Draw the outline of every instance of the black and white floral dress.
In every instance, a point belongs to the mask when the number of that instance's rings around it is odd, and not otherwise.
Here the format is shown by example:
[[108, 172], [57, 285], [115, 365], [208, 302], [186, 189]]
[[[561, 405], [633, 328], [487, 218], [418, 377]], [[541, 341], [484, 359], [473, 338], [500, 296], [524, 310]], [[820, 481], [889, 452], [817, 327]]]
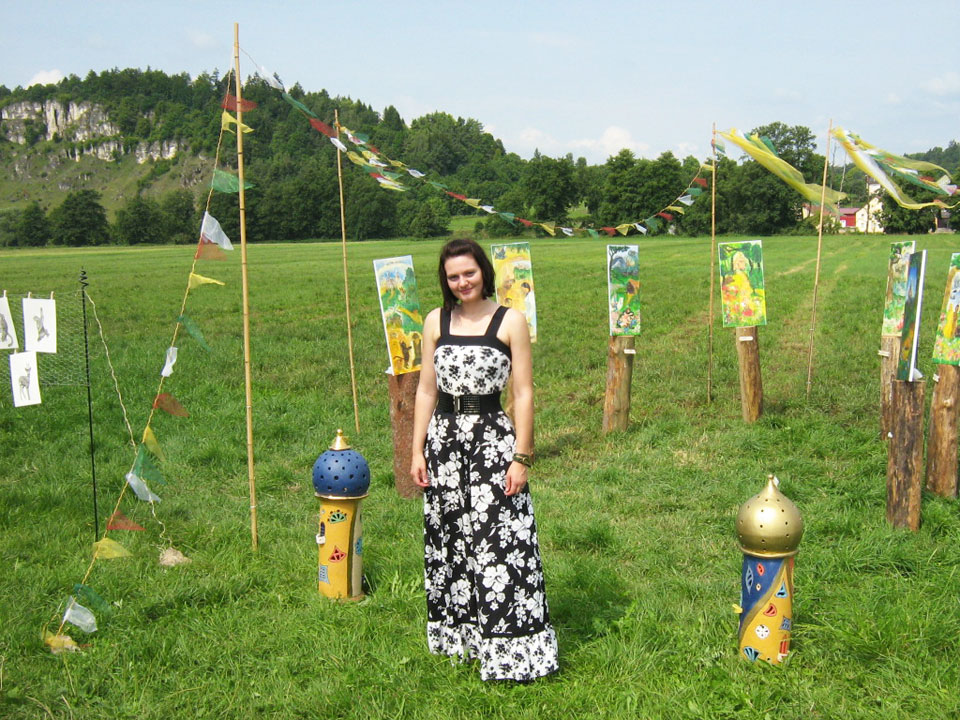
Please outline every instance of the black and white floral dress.
[[[479, 659], [482, 679], [531, 680], [557, 670], [557, 639], [549, 620], [533, 507], [528, 487], [512, 497], [505, 496], [505, 477], [515, 449], [514, 427], [505, 413], [457, 414], [436, 411], [429, 424], [425, 452], [430, 483], [424, 494], [425, 582], [428, 611], [427, 642], [432, 653]], [[511, 368], [510, 350], [496, 335], [507, 309], [500, 307], [482, 336], [451, 336], [449, 312], [441, 309], [441, 334], [433, 357], [439, 390], [455, 395], [498, 393], [505, 387]]]

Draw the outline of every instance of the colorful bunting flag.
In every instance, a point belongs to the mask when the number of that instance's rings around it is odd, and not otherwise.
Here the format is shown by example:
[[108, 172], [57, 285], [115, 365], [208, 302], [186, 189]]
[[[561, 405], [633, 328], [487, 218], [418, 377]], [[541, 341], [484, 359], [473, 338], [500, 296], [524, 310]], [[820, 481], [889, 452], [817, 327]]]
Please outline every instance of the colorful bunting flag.
[[309, 121], [312, 127], [329, 138], [333, 138], [336, 137], [336, 131], [330, 126], [315, 118], [309, 118]]
[[595, 239], [597, 239], [600, 237], [598, 232], [595, 230], [591, 228], [587, 229], [587, 231], [590, 236]]
[[689, 207], [693, 205], [694, 201], [694, 198], [689, 192], [677, 199], [679, 202]]
[[158, 458], [161, 462], [165, 462], [166, 459], [154, 433], [150, 426], [148, 424], [143, 432], [142, 442], [153, 455]]
[[238, 100], [234, 95], [227, 93], [221, 105], [222, 108], [236, 113], [238, 109], [242, 112], [248, 112], [254, 110], [258, 105], [256, 102], [244, 99]]
[[162, 501], [161, 499], [151, 491], [143, 481], [133, 472], [131, 471], [126, 474], [125, 479], [135, 494], [141, 501], [153, 503]]
[[54, 634], [44, 629], [43, 634], [43, 641], [50, 649], [52, 653], [57, 654], [64, 652], [77, 652], [81, 649], [69, 635], [61, 634]]
[[203, 335], [199, 328], [192, 319], [185, 315], [180, 315], [176, 319], [198, 343], [203, 348], [208, 352], [212, 352]]
[[555, 223], [549, 222], [546, 222], [538, 224], [548, 233], [552, 236], [556, 236], [556, 228]]
[[407, 168], [407, 173], [416, 178], [421, 178], [425, 177], [425, 174], [419, 171], [412, 168]]
[[281, 79], [276, 73], [272, 73], [261, 65], [258, 71], [258, 75], [268, 83], [272, 87], [282, 92], [285, 92], [284, 86]]
[[335, 145], [340, 151], [345, 153], [348, 152], [348, 149], [339, 138], [335, 137], [330, 137], [329, 139], [331, 143]]
[[616, 231], [622, 235], [626, 236], [629, 232], [630, 228], [633, 227], [630, 223], [624, 223], [615, 227]]
[[568, 227], [561, 227], [560, 229], [566, 236], [571, 237], [574, 235], [574, 231], [572, 228]]
[[76, 602], [74, 597], [70, 596], [68, 600], [66, 609], [63, 615], [63, 622], [71, 624], [87, 633], [92, 633], [97, 630], [97, 626], [95, 617], [92, 611]]
[[228, 258], [221, 248], [213, 242], [201, 237], [198, 243], [197, 249], [194, 258], [196, 259], [209, 260], [224, 261]]
[[105, 537], [99, 541], [93, 543], [94, 555], [97, 558], [110, 559], [129, 557], [133, 555], [121, 545], [110, 538]]
[[165, 485], [167, 484], [162, 474], [153, 462], [142, 444], [138, 448], [133, 470], [136, 475], [151, 483]]
[[702, 186], [705, 190], [708, 186], [706, 178], [696, 177], [695, 176], [694, 181], [695, 182]]
[[143, 527], [127, 518], [120, 510], [116, 510], [108, 521], [107, 528], [108, 531], [114, 530], [135, 531], [144, 531]]
[[638, 223], [634, 223], [633, 225], [636, 230], [642, 234], [647, 234], [647, 228], [642, 225], [643, 224]]
[[317, 118], [316, 114], [300, 101], [294, 98], [286, 92], [282, 92], [282, 98], [287, 102], [298, 109], [311, 118]]
[[174, 396], [168, 393], [159, 393], [155, 399], [153, 407], [161, 409], [172, 415], [185, 418], [189, 416], [189, 412], [178, 402]]
[[77, 583], [73, 586], [77, 598], [101, 615], [110, 613], [112, 609], [106, 601], [90, 587], [81, 583]]
[[231, 115], [228, 111], [224, 110], [221, 116], [221, 129], [234, 132], [231, 125], [235, 125], [245, 134], [253, 132], [253, 128], [239, 121]]
[[219, 222], [208, 212], [205, 211], [201, 228], [201, 238], [215, 244], [225, 250], [233, 250], [233, 246], [229, 238], [222, 229]]
[[205, 284], [214, 284], [222, 286], [226, 284], [221, 281], [191, 272], [189, 276], [188, 288], [193, 289]]
[[174, 366], [177, 360], [178, 348], [174, 346], [172, 346], [167, 349], [165, 359], [165, 363], [161, 371], [161, 377], [170, 377], [172, 374]]
[[[211, 183], [211, 187], [215, 190], [222, 192], [231, 193], [239, 192], [239, 178], [231, 173], [218, 169], [214, 169]], [[254, 187], [252, 183], [245, 181], [244, 188], [247, 189]]]

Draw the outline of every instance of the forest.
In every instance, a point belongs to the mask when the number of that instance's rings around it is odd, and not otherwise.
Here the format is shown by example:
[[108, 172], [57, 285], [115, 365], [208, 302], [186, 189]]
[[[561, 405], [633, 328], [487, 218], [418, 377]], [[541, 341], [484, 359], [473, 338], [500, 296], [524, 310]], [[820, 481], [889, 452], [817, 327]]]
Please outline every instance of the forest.
[[[98, 171], [63, 195], [0, 200], [0, 245], [17, 246], [166, 243], [193, 243], [204, 210], [220, 132], [221, 105], [230, 80], [215, 73], [169, 75], [149, 69], [91, 71], [83, 80], [73, 74], [54, 84], [11, 89], [0, 85], [0, 109], [13, 103], [51, 101], [100, 105], [121, 134], [110, 138], [127, 150], [140, 143], [175, 141], [206, 164], [202, 180], [159, 191], [160, 180], [184, 161], [184, 151], [172, 158], [146, 162], [122, 193], [122, 199], [111, 215], [104, 206]], [[406, 122], [392, 105], [379, 112], [360, 100], [307, 91], [295, 84], [288, 94], [330, 125], [337, 110], [341, 124], [365, 135], [387, 156], [401, 161], [461, 194], [531, 220], [591, 228], [636, 222], [671, 204], [700, 170], [702, 158], [678, 158], [668, 151], [651, 160], [623, 149], [598, 166], [571, 155], [555, 158], [537, 152], [528, 160], [508, 151], [478, 120], [436, 112]], [[340, 237], [340, 215], [335, 148], [275, 89], [255, 75], [244, 84], [244, 98], [258, 105], [243, 118], [255, 131], [244, 138], [245, 175], [254, 186], [246, 192], [248, 240], [268, 242]], [[351, 163], [344, 163], [345, 215], [350, 240], [448, 235], [452, 217], [477, 215], [457, 225], [488, 238], [537, 233], [464, 204], [425, 184], [414, 184], [408, 193], [388, 193]], [[812, 219], [802, 219], [802, 198], [753, 161], [718, 159], [717, 233], [745, 235], [810, 234], [816, 227]], [[751, 129], [769, 140], [780, 156], [812, 180], [819, 181], [825, 159], [817, 151], [817, 137], [809, 128], [776, 122]], [[39, 156], [68, 152], [93, 141], [48, 134], [36, 121], [26, 120], [25, 146], [8, 139], [8, 119], [0, 127], [0, 164], [25, 154]], [[865, 178], [838, 153], [832, 158], [828, 184], [847, 193], [846, 206], [866, 202]], [[886, 233], [927, 233], [933, 226], [933, 210], [905, 211], [888, 202], [883, 219]], [[710, 232], [710, 204], [700, 200], [658, 231], [696, 237]], [[230, 236], [239, 237], [236, 196], [214, 193], [209, 209]], [[955, 175], [960, 171], [960, 145], [952, 139], [945, 149], [938, 147], [911, 157], [938, 163]], [[219, 168], [236, 168], [234, 136], [227, 133], [219, 149]]]

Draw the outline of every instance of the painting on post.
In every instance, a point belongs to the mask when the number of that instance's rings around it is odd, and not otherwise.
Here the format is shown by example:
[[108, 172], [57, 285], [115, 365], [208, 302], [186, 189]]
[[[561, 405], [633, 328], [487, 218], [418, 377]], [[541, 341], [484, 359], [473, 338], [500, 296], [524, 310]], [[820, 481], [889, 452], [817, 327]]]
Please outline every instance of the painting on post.
[[640, 310], [640, 294], [638, 252], [638, 245], [607, 245], [608, 312], [610, 336], [636, 336], [640, 334], [641, 323]]
[[946, 286], [937, 329], [933, 353], [933, 362], [939, 364], [960, 365], [960, 332], [958, 326], [960, 322], [960, 253], [952, 253], [950, 261]]
[[908, 241], [891, 243], [888, 267], [886, 292], [881, 336], [886, 337], [900, 337], [902, 333], [907, 280], [907, 272], [910, 255], [915, 252], [916, 241]]
[[530, 247], [528, 242], [491, 245], [492, 260], [495, 272], [496, 298], [500, 305], [517, 309], [524, 313], [530, 333], [531, 342], [536, 342], [537, 332], [536, 306]]
[[762, 255], [762, 244], [760, 240], [741, 241], [718, 243], [719, 267], [721, 282], [722, 316], [724, 327], [744, 327], [767, 325], [765, 297], [764, 275]]
[[926, 250], [916, 253], [912, 253], [909, 258], [906, 280], [906, 288], [904, 308], [903, 327], [901, 338], [901, 347], [896, 376], [897, 380], [910, 381], [919, 380], [922, 376], [917, 369], [917, 353], [919, 337], [919, 329], [922, 307], [925, 272]]
[[374, 268], [381, 311], [392, 374], [397, 375], [421, 370], [423, 324], [412, 257], [408, 256], [374, 260]]

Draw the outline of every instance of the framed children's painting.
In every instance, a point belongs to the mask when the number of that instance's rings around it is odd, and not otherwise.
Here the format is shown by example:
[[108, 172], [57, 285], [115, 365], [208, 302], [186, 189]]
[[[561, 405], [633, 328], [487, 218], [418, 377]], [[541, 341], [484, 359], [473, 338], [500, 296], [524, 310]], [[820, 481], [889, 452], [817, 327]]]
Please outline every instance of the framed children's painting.
[[423, 324], [412, 257], [408, 256], [374, 260], [374, 267], [381, 311], [392, 373], [397, 375], [420, 370], [422, 363], [422, 342]]
[[900, 337], [902, 333], [908, 268], [910, 255], [915, 251], [916, 241], [901, 242], [891, 243], [888, 265], [886, 292], [881, 336], [886, 337]]
[[640, 314], [640, 294], [638, 252], [638, 245], [607, 245], [608, 314], [610, 336], [636, 336], [640, 334], [641, 321]]
[[532, 343], [537, 341], [537, 327], [536, 306], [530, 247], [528, 242], [491, 245], [492, 260], [495, 272], [496, 296], [498, 304], [517, 309], [525, 314]]
[[762, 247], [761, 240], [744, 241], [718, 243], [719, 267], [721, 282], [722, 316], [724, 327], [744, 327], [767, 325]]

